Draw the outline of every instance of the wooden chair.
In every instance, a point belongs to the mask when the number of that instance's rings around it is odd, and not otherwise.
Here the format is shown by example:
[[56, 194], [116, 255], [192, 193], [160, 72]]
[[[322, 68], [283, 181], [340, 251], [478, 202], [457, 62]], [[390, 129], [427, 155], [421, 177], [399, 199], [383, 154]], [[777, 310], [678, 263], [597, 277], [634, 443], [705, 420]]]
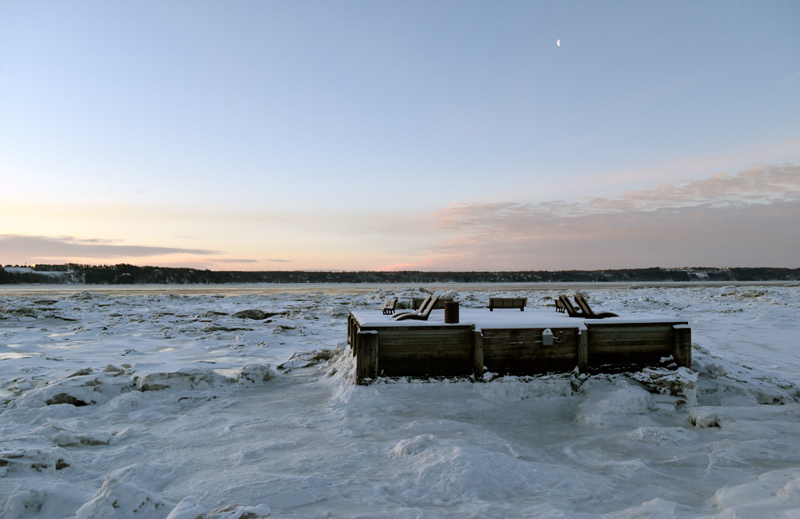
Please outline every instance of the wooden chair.
[[403, 320], [420, 320], [427, 321], [429, 317], [431, 312], [434, 308], [439, 300], [439, 295], [433, 296], [425, 307], [421, 307], [420, 312], [399, 314], [394, 316], [394, 320], [400, 321]]
[[583, 313], [579, 312], [575, 309], [570, 301], [566, 295], [561, 295], [557, 298], [563, 308], [567, 313], [569, 317], [580, 318], [587, 318]]
[[[433, 296], [432, 295], [428, 295], [423, 301], [421, 305], [416, 310], [409, 312], [404, 312], [397, 314], [394, 315], [394, 319], [397, 319], [399, 316], [409, 314], [419, 314], [428, 304], [432, 298]], [[413, 302], [412, 305], [413, 307]]]
[[384, 303], [381, 307], [384, 315], [390, 315], [394, 314], [394, 313], [398, 299], [394, 298], [389, 301]]
[[564, 313], [566, 309], [566, 308], [561, 300], [557, 297], [558, 298], [554, 298], [555, 304], [555, 308], [557, 312]]
[[616, 313], [606, 312], [595, 313], [591, 308], [588, 303], [582, 295], [575, 294], [574, 298], [576, 302], [581, 309], [586, 318], [593, 319], [600, 319], [610, 317], [618, 317]]
[[412, 302], [411, 309], [414, 311], [418, 311], [426, 305], [430, 301], [431, 295], [429, 295], [423, 298], [421, 297], [413, 297]]

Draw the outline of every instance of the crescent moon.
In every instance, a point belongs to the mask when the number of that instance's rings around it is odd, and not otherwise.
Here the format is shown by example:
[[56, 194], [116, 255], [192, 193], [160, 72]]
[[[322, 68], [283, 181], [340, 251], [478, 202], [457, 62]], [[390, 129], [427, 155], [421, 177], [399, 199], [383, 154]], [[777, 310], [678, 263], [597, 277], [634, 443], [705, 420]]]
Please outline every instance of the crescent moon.
[[557, 46], [560, 46], [560, 40], [561, 39], [557, 40]]

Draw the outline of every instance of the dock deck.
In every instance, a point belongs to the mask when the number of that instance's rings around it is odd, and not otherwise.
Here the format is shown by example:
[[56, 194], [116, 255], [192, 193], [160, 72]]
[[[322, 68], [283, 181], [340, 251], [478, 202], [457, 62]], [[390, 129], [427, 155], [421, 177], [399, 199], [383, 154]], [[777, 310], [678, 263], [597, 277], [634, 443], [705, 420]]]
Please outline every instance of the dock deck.
[[[376, 310], [351, 312], [348, 318], [348, 342], [356, 359], [357, 384], [366, 384], [380, 377], [436, 377], [483, 376], [484, 370], [501, 374], [522, 375], [571, 371], [577, 366], [581, 372], [638, 368], [658, 364], [662, 358], [672, 356], [677, 366], [691, 367], [691, 330], [685, 319], [654, 315], [632, 314], [602, 319], [573, 318], [550, 310], [498, 310], [491, 312], [486, 308], [460, 308], [460, 323], [450, 324], [444, 323], [444, 310], [434, 310], [427, 321], [397, 320]], [[548, 336], [546, 329], [552, 333], [552, 341]]]

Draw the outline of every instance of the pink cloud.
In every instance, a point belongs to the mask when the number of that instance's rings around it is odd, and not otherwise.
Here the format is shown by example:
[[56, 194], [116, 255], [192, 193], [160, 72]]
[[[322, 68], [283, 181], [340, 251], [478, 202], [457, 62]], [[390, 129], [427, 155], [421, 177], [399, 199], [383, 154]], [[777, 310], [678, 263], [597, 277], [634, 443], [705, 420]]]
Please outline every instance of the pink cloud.
[[612, 197], [597, 197], [569, 203], [552, 202], [533, 204], [494, 203], [490, 204], [458, 204], [447, 207], [435, 215], [433, 225], [441, 230], [458, 231], [459, 237], [441, 243], [429, 251], [428, 258], [420, 262], [402, 265], [405, 269], [444, 270], [549, 270], [701, 265], [716, 266], [800, 266], [800, 231], [795, 223], [800, 222], [800, 166], [788, 164], [781, 166], [757, 166], [735, 175], [720, 174], [701, 180], [669, 183]]

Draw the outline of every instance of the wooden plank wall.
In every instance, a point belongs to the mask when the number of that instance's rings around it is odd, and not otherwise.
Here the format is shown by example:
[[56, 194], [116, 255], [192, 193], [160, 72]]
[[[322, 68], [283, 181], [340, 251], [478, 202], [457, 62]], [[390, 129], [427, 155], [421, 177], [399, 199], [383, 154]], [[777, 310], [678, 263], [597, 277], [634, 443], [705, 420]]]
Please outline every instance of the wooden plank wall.
[[630, 365], [645, 366], [658, 364], [661, 358], [673, 355], [675, 340], [674, 323], [601, 324], [587, 322], [588, 354], [588, 363], [590, 368], [596, 368], [606, 365], [616, 365], [621, 366]]
[[378, 362], [381, 375], [393, 377], [404, 376], [420, 377], [441, 376], [470, 376], [473, 371], [473, 325], [466, 326], [418, 327], [389, 327], [380, 329], [379, 336]]
[[578, 330], [574, 328], [550, 328], [555, 338], [553, 346], [543, 346], [542, 339], [543, 328], [513, 330], [509, 329], [482, 329], [484, 364], [489, 371], [497, 373], [521, 375], [542, 373], [550, 371], [568, 371], [576, 367], [578, 348]]

